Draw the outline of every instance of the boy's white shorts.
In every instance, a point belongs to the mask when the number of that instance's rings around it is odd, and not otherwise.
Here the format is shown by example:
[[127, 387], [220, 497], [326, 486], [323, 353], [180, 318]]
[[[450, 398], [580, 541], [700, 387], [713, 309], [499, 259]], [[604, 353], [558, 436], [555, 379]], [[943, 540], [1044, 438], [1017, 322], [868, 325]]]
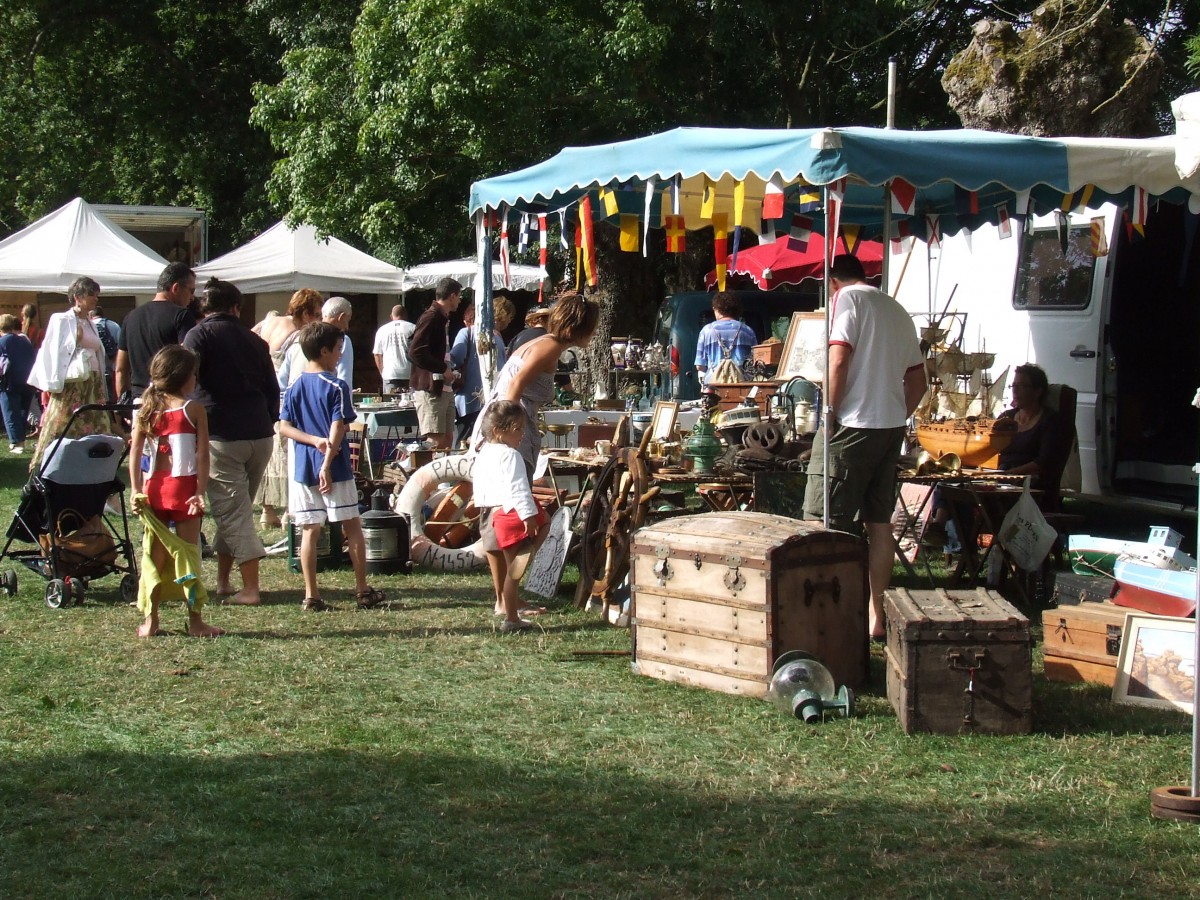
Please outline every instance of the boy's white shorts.
[[297, 525], [323, 525], [326, 521], [339, 522], [360, 517], [357, 489], [354, 480], [334, 483], [332, 490], [328, 493], [321, 493], [317, 486], [307, 486], [294, 481], [289, 481], [289, 514]]

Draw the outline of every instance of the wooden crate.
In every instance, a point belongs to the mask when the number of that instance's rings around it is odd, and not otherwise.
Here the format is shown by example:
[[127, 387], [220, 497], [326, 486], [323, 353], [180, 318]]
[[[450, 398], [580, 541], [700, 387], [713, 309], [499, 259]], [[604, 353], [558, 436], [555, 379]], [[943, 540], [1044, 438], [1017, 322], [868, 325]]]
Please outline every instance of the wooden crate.
[[752, 360], [756, 362], [761, 362], [766, 365], [777, 366], [781, 358], [782, 354], [783, 342], [774, 341], [767, 343], [760, 344], [752, 346]]
[[885, 593], [885, 613], [887, 621], [887, 694], [905, 732], [1008, 734], [1029, 734], [1032, 724], [1032, 642], [1029, 620], [997, 594], [981, 589], [957, 591], [893, 589]]
[[762, 698], [768, 688], [775, 659], [786, 651], [801, 649], [812, 653], [826, 664], [838, 684], [858, 688], [866, 683], [868, 660], [866, 609], [868, 600], [866, 543], [854, 535], [826, 530], [818, 523], [758, 513], [730, 511], [671, 518], [639, 530], [633, 541], [631, 567], [634, 654], [638, 671], [646, 676]]
[[1118, 659], [1128, 610], [1106, 601], [1061, 606], [1043, 611], [1044, 674], [1050, 680], [1068, 682], [1093, 682], [1112, 686], [1115, 682]]

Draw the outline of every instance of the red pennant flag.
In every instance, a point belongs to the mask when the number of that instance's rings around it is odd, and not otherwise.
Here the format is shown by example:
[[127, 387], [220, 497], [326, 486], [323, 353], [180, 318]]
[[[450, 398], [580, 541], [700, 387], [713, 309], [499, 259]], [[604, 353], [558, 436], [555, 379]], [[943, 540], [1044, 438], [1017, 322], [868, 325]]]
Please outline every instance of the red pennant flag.
[[676, 253], [683, 253], [686, 248], [686, 232], [683, 215], [668, 215], [665, 217], [667, 236], [667, 252]]
[[591, 200], [589, 196], [585, 196], [580, 203], [579, 213], [582, 236], [581, 244], [588, 285], [594, 287], [597, 283], [595, 251]]
[[501, 214], [499, 251], [504, 277], [504, 285], [506, 289], [511, 289], [508, 228], [508, 211], [506, 210]]
[[916, 188], [912, 185], [900, 178], [893, 178], [890, 187], [892, 202], [891, 207], [894, 214], [913, 216], [916, 196]]
[[1148, 192], [1143, 188], [1134, 186], [1133, 202], [1130, 214], [1131, 223], [1135, 226], [1144, 226], [1147, 221], [1149, 197]]
[[765, 184], [765, 190], [761, 218], [765, 220], [784, 218], [784, 194], [781, 176], [775, 175]]
[[930, 247], [941, 247], [942, 241], [940, 226], [940, 215], [931, 215], [926, 216], [927, 236], [927, 240]]
[[1012, 237], [1013, 232], [1010, 217], [1008, 213], [1006, 205], [997, 206], [998, 226], [999, 239], [1007, 239]]
[[[548, 239], [547, 218], [545, 214], [538, 214], [539, 243], [539, 264], [544, 273], [547, 264], [548, 252]], [[543, 300], [544, 277], [539, 283], [538, 294], [538, 303], [541, 304]]]
[[892, 254], [896, 254], [903, 253], [906, 241], [911, 237], [911, 229], [907, 220], [897, 220], [894, 225], [894, 233], [890, 241]]
[[728, 258], [728, 250], [727, 227], [728, 215], [724, 213], [713, 213], [712, 220], [714, 231], [714, 254], [716, 261], [716, 269], [718, 290], [725, 291], [725, 286]]
[[793, 214], [788, 240], [789, 248], [801, 253], [806, 252], [812, 232], [813, 220], [809, 217], [798, 214]]

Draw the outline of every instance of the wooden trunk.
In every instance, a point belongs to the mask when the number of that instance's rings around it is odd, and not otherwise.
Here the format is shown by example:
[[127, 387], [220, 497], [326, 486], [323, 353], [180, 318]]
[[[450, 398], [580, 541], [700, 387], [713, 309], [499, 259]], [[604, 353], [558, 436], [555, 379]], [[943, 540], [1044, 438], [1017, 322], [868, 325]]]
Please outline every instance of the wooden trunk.
[[1116, 584], [1113, 578], [1101, 575], [1084, 575], [1068, 572], [1056, 572], [1052, 597], [1053, 601], [1060, 606], [1077, 604], [1085, 602], [1108, 602], [1115, 592]]
[[1106, 601], [1063, 606], [1043, 611], [1044, 674], [1050, 680], [1068, 682], [1094, 682], [1111, 686], [1115, 683], [1118, 659], [1128, 610]]
[[905, 732], [1004, 734], [1029, 734], [1032, 724], [1032, 643], [1029, 620], [997, 594], [981, 589], [957, 591], [937, 590], [922, 591], [890, 590], [884, 595], [887, 624], [887, 694]]
[[807, 650], [827, 665], [837, 684], [858, 688], [866, 682], [869, 652], [866, 619], [868, 596], [866, 543], [857, 536], [825, 529], [818, 523], [758, 513], [734, 511], [671, 518], [639, 530], [633, 541], [631, 567], [634, 655], [640, 674], [758, 698], [766, 694], [775, 660], [786, 651]]

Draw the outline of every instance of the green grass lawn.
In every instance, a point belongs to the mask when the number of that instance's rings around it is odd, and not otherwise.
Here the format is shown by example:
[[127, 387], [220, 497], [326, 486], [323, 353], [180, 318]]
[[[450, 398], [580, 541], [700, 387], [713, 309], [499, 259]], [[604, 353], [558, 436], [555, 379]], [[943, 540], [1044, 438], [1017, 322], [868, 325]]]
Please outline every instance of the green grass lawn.
[[[263, 567], [270, 602], [259, 608], [210, 607], [209, 619], [230, 633], [210, 642], [183, 637], [183, 609], [164, 610], [169, 636], [139, 642], [132, 636], [139, 614], [117, 599], [117, 576], [96, 581], [87, 605], [54, 612], [42, 603], [43, 580], [22, 568], [18, 597], [0, 599], [0, 896], [7, 897], [831, 897], [1195, 897], [1200, 878], [1200, 830], [1149, 818], [1151, 787], [1188, 781], [1192, 723], [1182, 715], [1110, 705], [1108, 688], [1053, 684], [1035, 676], [1035, 733], [1024, 737], [905, 736], [885, 698], [881, 655], [856, 717], [805, 727], [761, 702], [663, 683], [634, 674], [626, 657], [575, 652], [628, 649], [630, 636], [570, 607], [570, 585], [531, 635], [500, 635], [486, 575], [376, 578], [397, 600], [391, 609], [356, 611], [348, 572], [324, 575], [337, 612], [303, 615], [299, 579], [276, 558]], [[22, 479], [23, 461], [0, 458], [0, 515], [8, 523]]]

